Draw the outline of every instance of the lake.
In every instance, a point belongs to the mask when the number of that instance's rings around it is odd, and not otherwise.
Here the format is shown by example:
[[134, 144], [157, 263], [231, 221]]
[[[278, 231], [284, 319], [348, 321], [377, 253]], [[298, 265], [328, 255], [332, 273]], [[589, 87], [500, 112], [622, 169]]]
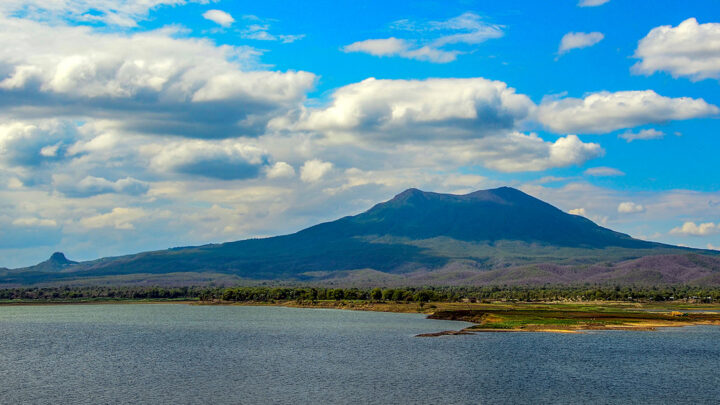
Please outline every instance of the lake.
[[582, 334], [520, 333], [493, 333], [418, 339], [415, 334], [465, 328], [466, 323], [423, 319], [424, 315], [275, 307], [207, 306], [172, 304], [122, 304], [110, 305], [0, 306], [0, 402], [9, 404], [102, 403], [239, 404], [360, 403], [474, 404], [479, 403], [717, 403], [720, 393], [720, 327], [704, 326], [666, 329], [655, 332], [600, 331]]

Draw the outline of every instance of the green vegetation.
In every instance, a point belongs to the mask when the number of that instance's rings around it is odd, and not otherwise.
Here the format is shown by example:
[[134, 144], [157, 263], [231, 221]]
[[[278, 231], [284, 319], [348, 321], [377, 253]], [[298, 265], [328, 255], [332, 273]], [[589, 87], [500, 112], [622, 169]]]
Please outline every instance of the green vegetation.
[[572, 332], [597, 329], [636, 330], [652, 330], [658, 327], [669, 327], [706, 324], [720, 325], [720, 315], [714, 312], [690, 313], [677, 311], [649, 312], [643, 308], [626, 308], [608, 305], [604, 306], [577, 306], [571, 309], [560, 304], [545, 305], [545, 307], [524, 304], [507, 307], [490, 305], [480, 309], [447, 309], [436, 311], [429, 318], [471, 322], [476, 324], [465, 331], [493, 331], [498, 330]]
[[720, 288], [684, 286], [659, 286], [655, 287], [635, 286], [560, 286], [528, 287], [506, 286], [472, 287], [374, 288], [277, 287], [258, 286], [250, 287], [180, 287], [174, 288], [152, 287], [112, 287], [106, 286], [84, 287], [41, 287], [0, 289], [0, 301], [45, 301], [116, 300], [159, 299], [242, 302], [259, 302], [292, 301], [304, 302], [327, 301], [410, 302], [416, 303], [435, 302], [459, 302], [480, 303], [484, 301], [543, 302], [561, 301], [567, 302], [607, 301], [642, 302], [696, 302], [701, 303], [720, 302]]
[[658, 327], [681, 326], [703, 324], [720, 324], [720, 313], [684, 311], [695, 309], [720, 311], [720, 290], [686, 286], [668, 287], [544, 287], [540, 288], [520, 287], [480, 287], [374, 288], [370, 289], [306, 287], [258, 287], [192, 287], [172, 288], [150, 287], [57, 287], [0, 289], [0, 304], [130, 302], [194, 302], [198, 304], [275, 305], [315, 308], [330, 308], [374, 311], [427, 313], [431, 318], [471, 322], [476, 325], [461, 331], [448, 331], [421, 335], [430, 336], [465, 334], [481, 331], [518, 331], [573, 332], [590, 329], [651, 330]]

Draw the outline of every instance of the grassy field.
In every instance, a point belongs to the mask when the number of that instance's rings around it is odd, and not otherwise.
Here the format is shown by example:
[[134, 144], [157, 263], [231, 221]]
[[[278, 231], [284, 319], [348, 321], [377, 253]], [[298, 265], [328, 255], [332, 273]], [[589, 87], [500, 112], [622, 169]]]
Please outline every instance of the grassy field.
[[[601, 302], [579, 303], [509, 303], [505, 302], [483, 303], [456, 303], [434, 302], [423, 304], [411, 303], [353, 301], [319, 301], [302, 303], [293, 301], [264, 304], [311, 308], [328, 308], [390, 312], [425, 313], [432, 319], [457, 320], [476, 324], [464, 330], [466, 332], [515, 331], [538, 332], [559, 332], [574, 333], [586, 330], [653, 330], [660, 327], [676, 327], [694, 325], [720, 325], [720, 304], [656, 303]], [[249, 305], [248, 302], [235, 305]], [[457, 334], [451, 331], [443, 334]]]

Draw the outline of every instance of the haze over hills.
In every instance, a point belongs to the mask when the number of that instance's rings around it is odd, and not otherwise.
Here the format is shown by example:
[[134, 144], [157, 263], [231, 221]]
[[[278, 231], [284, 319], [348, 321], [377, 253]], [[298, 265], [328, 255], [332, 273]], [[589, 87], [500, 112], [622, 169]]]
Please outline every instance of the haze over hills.
[[513, 188], [503, 187], [461, 195], [443, 194], [409, 189], [363, 213], [314, 226], [289, 235], [193, 247], [177, 248], [77, 263], [67, 260], [62, 253], [55, 253], [48, 261], [26, 268], [0, 271], [0, 285], [56, 284], [71, 283], [163, 284], [234, 283], [240, 281], [275, 280], [348, 284], [451, 284], [626, 283], [720, 283], [720, 260], [715, 253], [639, 240], [597, 225], [584, 217], [568, 214], [542, 201]]

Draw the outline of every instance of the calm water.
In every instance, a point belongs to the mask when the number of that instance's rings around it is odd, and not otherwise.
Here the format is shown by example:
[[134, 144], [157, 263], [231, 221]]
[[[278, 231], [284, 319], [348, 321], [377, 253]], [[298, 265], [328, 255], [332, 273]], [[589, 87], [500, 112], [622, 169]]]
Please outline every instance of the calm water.
[[417, 333], [463, 328], [463, 323], [423, 319], [422, 315], [283, 308], [167, 305], [115, 305], [0, 307], [0, 403], [155, 403], [200, 404], [313, 403], [581, 403], [717, 403], [720, 399], [720, 327], [695, 327], [649, 332], [598, 332], [579, 335], [532, 333], [502, 333], [415, 339]]

